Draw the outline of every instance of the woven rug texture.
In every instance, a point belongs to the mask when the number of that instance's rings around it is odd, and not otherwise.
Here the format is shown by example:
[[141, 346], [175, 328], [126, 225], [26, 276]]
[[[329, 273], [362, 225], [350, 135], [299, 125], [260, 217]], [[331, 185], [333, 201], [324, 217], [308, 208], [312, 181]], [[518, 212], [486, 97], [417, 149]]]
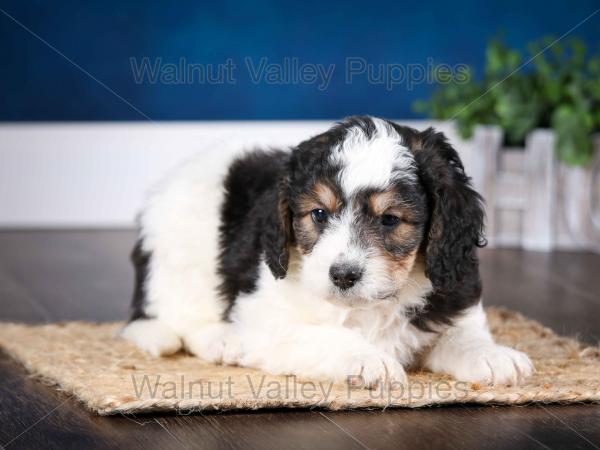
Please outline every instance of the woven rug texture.
[[25, 366], [30, 373], [81, 401], [87, 408], [102, 415], [162, 411], [179, 411], [183, 412], [217, 410], [300, 407], [320, 407], [334, 410], [360, 408], [415, 407], [430, 405], [459, 403], [504, 404], [600, 402], [600, 347], [588, 347], [573, 339], [559, 336], [547, 328], [514, 312], [488, 307], [487, 313], [491, 329], [497, 342], [527, 352], [537, 369], [534, 375], [522, 386], [491, 386], [455, 381], [447, 376], [425, 372], [409, 373], [409, 384], [401, 388], [368, 390], [322, 380], [308, 380], [290, 376], [273, 376], [254, 369], [213, 365], [184, 353], [162, 358], [153, 358], [118, 337], [117, 333], [123, 323], [104, 323], [74, 322], [40, 325], [0, 323], [0, 348]]

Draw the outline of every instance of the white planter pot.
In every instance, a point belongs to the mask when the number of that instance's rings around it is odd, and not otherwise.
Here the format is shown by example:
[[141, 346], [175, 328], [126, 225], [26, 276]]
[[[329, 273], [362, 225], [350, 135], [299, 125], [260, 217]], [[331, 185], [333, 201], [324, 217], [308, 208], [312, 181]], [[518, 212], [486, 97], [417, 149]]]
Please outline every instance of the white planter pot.
[[557, 177], [560, 188], [558, 195], [558, 202], [560, 206], [557, 225], [557, 246], [563, 248], [573, 248], [594, 250], [600, 253], [600, 139], [596, 139], [595, 146], [595, 156], [589, 167], [572, 167], [563, 163], [559, 164]]
[[507, 148], [502, 146], [503, 132], [498, 126], [478, 126], [473, 140], [472, 161], [472, 176], [476, 187], [486, 200], [487, 208], [487, 236], [491, 246], [517, 246], [532, 250], [548, 251], [557, 248], [600, 250], [600, 135], [595, 138], [595, 158], [588, 167], [572, 167], [558, 161], [554, 152], [555, 137], [552, 130], [538, 129], [529, 134], [524, 148]]

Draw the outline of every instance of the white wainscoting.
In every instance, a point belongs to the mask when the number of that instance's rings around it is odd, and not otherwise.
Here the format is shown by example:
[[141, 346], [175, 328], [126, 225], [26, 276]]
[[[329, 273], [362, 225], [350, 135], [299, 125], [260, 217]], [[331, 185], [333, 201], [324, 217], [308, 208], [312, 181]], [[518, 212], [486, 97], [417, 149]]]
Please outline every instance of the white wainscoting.
[[[114, 228], [131, 227], [146, 190], [172, 168], [192, 155], [218, 148], [224, 160], [241, 149], [259, 146], [288, 147], [330, 127], [331, 121], [259, 121], [255, 122], [226, 122], [94, 123], [62, 123], [0, 124], [0, 228]], [[433, 126], [444, 132], [460, 152], [468, 172], [471, 162], [471, 144], [459, 139], [452, 124], [424, 121], [404, 121], [397, 121], [419, 129]]]

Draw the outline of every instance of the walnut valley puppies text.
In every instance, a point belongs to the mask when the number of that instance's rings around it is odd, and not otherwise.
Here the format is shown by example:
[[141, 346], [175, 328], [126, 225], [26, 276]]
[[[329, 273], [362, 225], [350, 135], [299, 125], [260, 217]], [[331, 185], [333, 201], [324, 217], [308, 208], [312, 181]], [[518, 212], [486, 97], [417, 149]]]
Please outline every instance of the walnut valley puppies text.
[[391, 62], [375, 62], [362, 57], [354, 56], [346, 58], [342, 67], [336, 64], [303, 61], [297, 57], [285, 57], [276, 61], [267, 57], [255, 58], [246, 57], [239, 61], [230, 58], [218, 63], [199, 63], [190, 61], [182, 57], [175, 61], [167, 61], [160, 57], [152, 58], [148, 57], [130, 58], [130, 65], [134, 82], [140, 84], [188, 85], [193, 84], [235, 84], [242, 78], [249, 79], [252, 84], [279, 85], [310, 85], [321, 91], [328, 89], [334, 81], [348, 85], [364, 83], [380, 86], [389, 91], [399, 87], [409, 90], [420, 84], [442, 84], [455, 83], [460, 84], [468, 82], [470, 76], [467, 65], [463, 64], [452, 65], [436, 62], [430, 57], [423, 63], [402, 64]]

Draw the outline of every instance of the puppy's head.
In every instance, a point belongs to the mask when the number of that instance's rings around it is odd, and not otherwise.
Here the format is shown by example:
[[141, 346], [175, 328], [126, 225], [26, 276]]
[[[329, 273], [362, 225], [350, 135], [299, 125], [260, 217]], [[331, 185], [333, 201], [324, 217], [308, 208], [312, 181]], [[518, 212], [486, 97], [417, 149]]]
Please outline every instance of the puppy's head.
[[410, 275], [416, 262], [421, 261], [434, 290], [444, 293], [453, 292], [468, 277], [478, 277], [475, 249], [482, 241], [483, 212], [479, 196], [472, 190], [457, 154], [441, 134], [428, 130], [422, 133], [381, 119], [358, 117], [347, 119], [327, 132], [302, 143], [293, 150], [287, 171], [281, 183], [276, 231], [268, 240], [281, 243], [274, 253], [278, 261], [267, 261], [276, 277], [285, 277], [290, 248], [297, 249], [299, 268], [297, 275], [302, 283], [316, 293], [333, 301], [357, 304], [397, 298], [407, 284], [416, 282]]

